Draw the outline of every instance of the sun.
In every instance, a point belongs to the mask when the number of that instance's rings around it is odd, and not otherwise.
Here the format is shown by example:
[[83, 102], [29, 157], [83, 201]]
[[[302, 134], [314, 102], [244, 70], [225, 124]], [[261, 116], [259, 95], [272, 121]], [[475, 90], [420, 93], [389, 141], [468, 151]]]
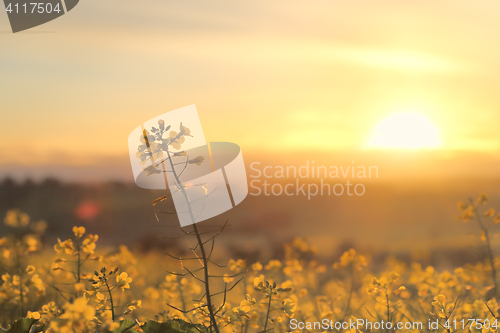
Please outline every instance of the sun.
[[437, 129], [431, 121], [421, 114], [408, 112], [395, 114], [381, 121], [375, 129], [369, 145], [370, 148], [407, 149], [432, 148], [440, 148], [441, 142]]

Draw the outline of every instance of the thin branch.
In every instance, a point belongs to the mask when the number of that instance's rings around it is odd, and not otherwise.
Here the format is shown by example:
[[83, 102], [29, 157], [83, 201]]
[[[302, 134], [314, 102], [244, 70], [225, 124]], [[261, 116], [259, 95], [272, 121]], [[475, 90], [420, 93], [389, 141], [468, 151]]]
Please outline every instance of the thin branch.
[[223, 284], [225, 285], [223, 301], [222, 305], [219, 307], [220, 308], [213, 313], [215, 314], [219, 314], [217, 313], [221, 311], [219, 310], [222, 310], [225, 305], [227, 296], [227, 283]]
[[[231, 288], [227, 289], [227, 291], [230, 291], [244, 279], [244, 277], [242, 277], [242, 278], [235, 282]], [[220, 292], [212, 294], [210, 294], [211, 297], [219, 295], [223, 293], [223, 291]]]
[[193, 308], [189, 310], [182, 310], [168, 303], [166, 303], [166, 305], [176, 310], [185, 314], [193, 311], [207, 306], [206, 304]]
[[216, 266], [220, 268], [224, 268], [228, 266], [226, 265], [222, 265], [218, 264], [212, 260], [208, 258], [208, 261]]
[[215, 243], [215, 238], [213, 238], [212, 241], [212, 243], [210, 251], [208, 256], [207, 259], [210, 259], [212, 255], [214, 249]]
[[236, 277], [245, 273], [246, 272], [239, 272], [241, 273], [237, 273], [233, 275], [209, 275], [209, 277], [214, 278], [232, 278]]
[[206, 281], [201, 279], [194, 275], [194, 273], [189, 270], [189, 269], [185, 267], [184, 269], [186, 269], [191, 276], [200, 282], [204, 284], [208, 283]]
[[187, 258], [177, 257], [172, 255], [168, 253], [165, 253], [169, 256], [175, 259], [180, 261], [189, 260], [197, 260], [200, 258]]

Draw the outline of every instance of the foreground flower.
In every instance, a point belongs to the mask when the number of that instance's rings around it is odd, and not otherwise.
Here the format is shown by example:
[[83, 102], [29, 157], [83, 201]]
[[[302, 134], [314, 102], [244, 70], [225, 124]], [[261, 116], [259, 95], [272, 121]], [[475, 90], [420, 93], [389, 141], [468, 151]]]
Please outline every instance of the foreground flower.
[[129, 289], [130, 287], [130, 283], [132, 282], [132, 278], [130, 278], [126, 272], [122, 272], [120, 275], [116, 276], [116, 278], [117, 286], [121, 288], [124, 293], [125, 289]]

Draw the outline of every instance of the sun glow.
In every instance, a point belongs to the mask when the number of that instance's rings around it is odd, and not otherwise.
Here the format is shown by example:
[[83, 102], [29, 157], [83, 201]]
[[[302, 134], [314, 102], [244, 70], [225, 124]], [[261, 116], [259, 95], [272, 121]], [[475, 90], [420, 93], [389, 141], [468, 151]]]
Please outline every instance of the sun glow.
[[441, 146], [441, 142], [436, 128], [432, 122], [422, 115], [417, 113], [400, 113], [391, 116], [380, 122], [376, 128], [369, 144], [370, 148], [403, 148], [407, 149], [428, 148], [437, 148]]

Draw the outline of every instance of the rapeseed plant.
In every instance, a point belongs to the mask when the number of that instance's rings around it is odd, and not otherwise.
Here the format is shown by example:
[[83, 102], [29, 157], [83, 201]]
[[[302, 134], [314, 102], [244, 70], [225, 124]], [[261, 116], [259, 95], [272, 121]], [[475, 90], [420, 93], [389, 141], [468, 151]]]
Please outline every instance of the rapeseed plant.
[[[290, 319], [305, 322], [340, 322], [359, 319], [397, 323], [423, 322], [422, 328], [391, 329], [395, 332], [498, 332], [500, 310], [496, 285], [497, 261], [495, 257], [493, 232], [500, 219], [500, 215], [488, 206], [488, 197], [483, 195], [477, 199], [459, 203], [460, 220], [477, 224], [479, 238], [485, 249], [483, 260], [450, 270], [443, 270], [417, 262], [404, 261], [388, 258], [385, 263], [374, 265], [369, 256], [352, 249], [347, 250], [333, 264], [317, 257], [315, 248], [303, 237], [284, 244], [284, 258], [250, 262], [244, 258], [225, 258], [227, 265], [216, 265], [211, 257], [214, 235], [200, 241], [207, 251], [202, 256], [199, 238], [205, 235], [192, 229], [184, 234], [195, 237], [197, 245], [191, 250], [199, 255], [185, 258], [170, 254], [167, 260], [158, 253], [136, 253], [123, 246], [113, 250], [99, 248], [97, 235], [88, 233], [85, 227], [74, 226], [70, 236], [51, 247], [45, 247], [41, 240], [47, 225], [45, 221], [32, 221], [27, 214], [18, 210], [10, 210], [3, 221], [10, 230], [0, 241], [0, 324], [14, 332], [214, 332], [216, 328], [223, 333], [291, 332]], [[307, 332], [375, 332], [370, 328], [342, 329], [312, 329]], [[179, 266], [180, 273], [164, 271], [156, 265], [162, 257], [167, 267]], [[219, 291], [207, 290], [205, 271]], [[438, 327], [430, 328], [429, 323], [435, 323]], [[202, 267], [193, 267], [197, 261]]]

